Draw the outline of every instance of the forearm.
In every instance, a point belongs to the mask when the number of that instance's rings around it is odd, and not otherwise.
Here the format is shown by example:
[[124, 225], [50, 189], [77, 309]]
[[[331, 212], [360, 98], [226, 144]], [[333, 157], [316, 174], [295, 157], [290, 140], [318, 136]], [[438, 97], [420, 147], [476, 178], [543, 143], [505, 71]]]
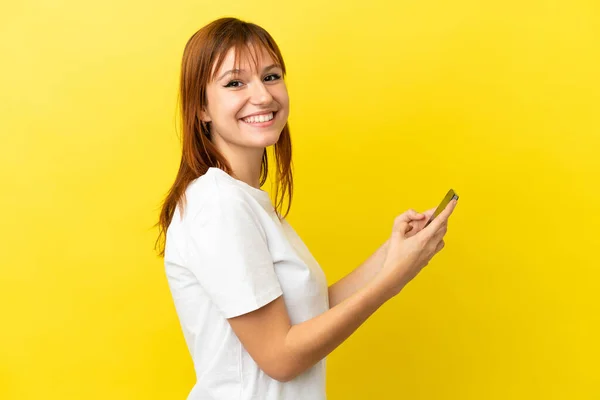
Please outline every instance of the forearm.
[[393, 296], [385, 287], [385, 283], [379, 279], [373, 279], [366, 285], [337, 305], [316, 317], [299, 324], [293, 325], [286, 336], [285, 343], [288, 377], [293, 378], [312, 366], [332, 352], [366, 321], [374, 312]]
[[389, 243], [389, 239], [378, 248], [366, 261], [347, 275], [330, 286], [328, 290], [330, 309], [340, 303], [353, 294], [358, 290], [368, 284], [376, 275], [381, 268], [385, 259]]

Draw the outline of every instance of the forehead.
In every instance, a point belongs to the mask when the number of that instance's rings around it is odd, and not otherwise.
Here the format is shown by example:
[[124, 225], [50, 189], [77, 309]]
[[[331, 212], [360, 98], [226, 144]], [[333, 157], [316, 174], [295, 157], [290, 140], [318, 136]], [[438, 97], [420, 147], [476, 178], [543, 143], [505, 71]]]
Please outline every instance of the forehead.
[[228, 50], [223, 59], [222, 65], [220, 66], [219, 70], [214, 72], [217, 76], [226, 71], [236, 68], [254, 72], [259, 71], [265, 66], [273, 64], [279, 64], [269, 53], [263, 46], [253, 46], [251, 45], [246, 48], [240, 49], [239, 54], [239, 59], [235, 60], [235, 48], [233, 47]]

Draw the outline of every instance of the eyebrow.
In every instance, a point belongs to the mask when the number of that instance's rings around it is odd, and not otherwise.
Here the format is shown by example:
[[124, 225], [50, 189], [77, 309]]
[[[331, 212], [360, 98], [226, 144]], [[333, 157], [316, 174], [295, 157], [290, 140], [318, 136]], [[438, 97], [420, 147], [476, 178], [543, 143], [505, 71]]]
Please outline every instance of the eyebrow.
[[[217, 80], [219, 80], [223, 79], [226, 75], [231, 74], [237, 74], [242, 72], [246, 70], [240, 69], [233, 69], [228, 71], [227, 71], [220, 76]], [[276, 64], [273, 64], [268, 66], [263, 69], [263, 73], [275, 68], [277, 68], [280, 66]]]

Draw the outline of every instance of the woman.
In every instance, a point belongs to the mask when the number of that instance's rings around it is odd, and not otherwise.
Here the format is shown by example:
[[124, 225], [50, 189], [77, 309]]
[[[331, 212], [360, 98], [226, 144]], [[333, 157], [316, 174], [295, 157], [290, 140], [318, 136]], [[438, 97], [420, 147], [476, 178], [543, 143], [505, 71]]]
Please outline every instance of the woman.
[[[208, 24], [191, 37], [184, 51], [181, 74], [181, 98], [183, 125], [183, 146], [181, 163], [175, 182], [165, 200], [160, 217], [159, 251], [164, 257], [167, 278], [187, 345], [193, 359], [197, 380], [187, 399], [259, 399], [264, 400], [325, 399], [325, 357], [344, 341], [380, 306], [399, 293], [443, 246], [449, 216], [455, 205], [454, 201], [427, 228], [424, 221], [434, 210], [421, 214], [410, 210], [395, 218], [391, 238], [357, 269], [330, 287], [319, 265], [285, 218], [290, 208], [293, 187], [290, 133], [288, 125], [289, 101], [284, 78], [286, 71], [282, 56], [272, 37], [261, 27], [232, 18], [223, 18]], [[267, 178], [268, 164], [266, 148], [273, 145], [276, 159], [276, 208], [261, 187]], [[282, 214], [283, 196], [288, 195], [287, 212]]]

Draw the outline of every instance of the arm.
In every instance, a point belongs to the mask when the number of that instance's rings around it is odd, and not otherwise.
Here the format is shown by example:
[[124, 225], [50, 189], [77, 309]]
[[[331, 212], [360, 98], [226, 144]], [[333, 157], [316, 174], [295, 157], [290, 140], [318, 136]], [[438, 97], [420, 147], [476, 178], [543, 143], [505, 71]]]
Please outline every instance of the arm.
[[347, 275], [330, 286], [328, 290], [329, 296], [329, 303], [331, 308], [340, 303], [371, 281], [381, 268], [386, 256], [389, 243], [389, 238], [362, 264]]
[[[330, 308], [335, 306], [354, 293], [359, 289], [371, 281], [381, 268], [386, 258], [390, 240], [388, 239], [362, 264], [347, 275], [332, 285], [328, 288]], [[420, 217], [408, 223], [410, 227], [406, 234], [410, 237], [423, 228], [426, 222], [434, 212], [435, 207], [422, 213], [426, 218]]]
[[284, 382], [293, 379], [325, 357], [341, 344], [379, 308], [388, 300], [394, 296], [386, 286], [382, 279], [375, 278], [334, 307], [320, 315], [304, 322], [292, 326], [282, 296], [268, 304], [250, 313], [229, 319], [232, 328], [246, 349], [262, 370], [274, 379]]
[[304, 322], [292, 326], [282, 296], [256, 310], [241, 316], [229, 319], [232, 328], [246, 349], [262, 370], [274, 379], [284, 382], [290, 380], [299, 375], [325, 357], [342, 343], [378, 309], [387, 301], [399, 293], [403, 287], [391, 289], [386, 285], [385, 278], [379, 273], [385, 261], [390, 243], [389, 239], [361, 265], [345, 277], [329, 287], [330, 309], [322, 314]]

